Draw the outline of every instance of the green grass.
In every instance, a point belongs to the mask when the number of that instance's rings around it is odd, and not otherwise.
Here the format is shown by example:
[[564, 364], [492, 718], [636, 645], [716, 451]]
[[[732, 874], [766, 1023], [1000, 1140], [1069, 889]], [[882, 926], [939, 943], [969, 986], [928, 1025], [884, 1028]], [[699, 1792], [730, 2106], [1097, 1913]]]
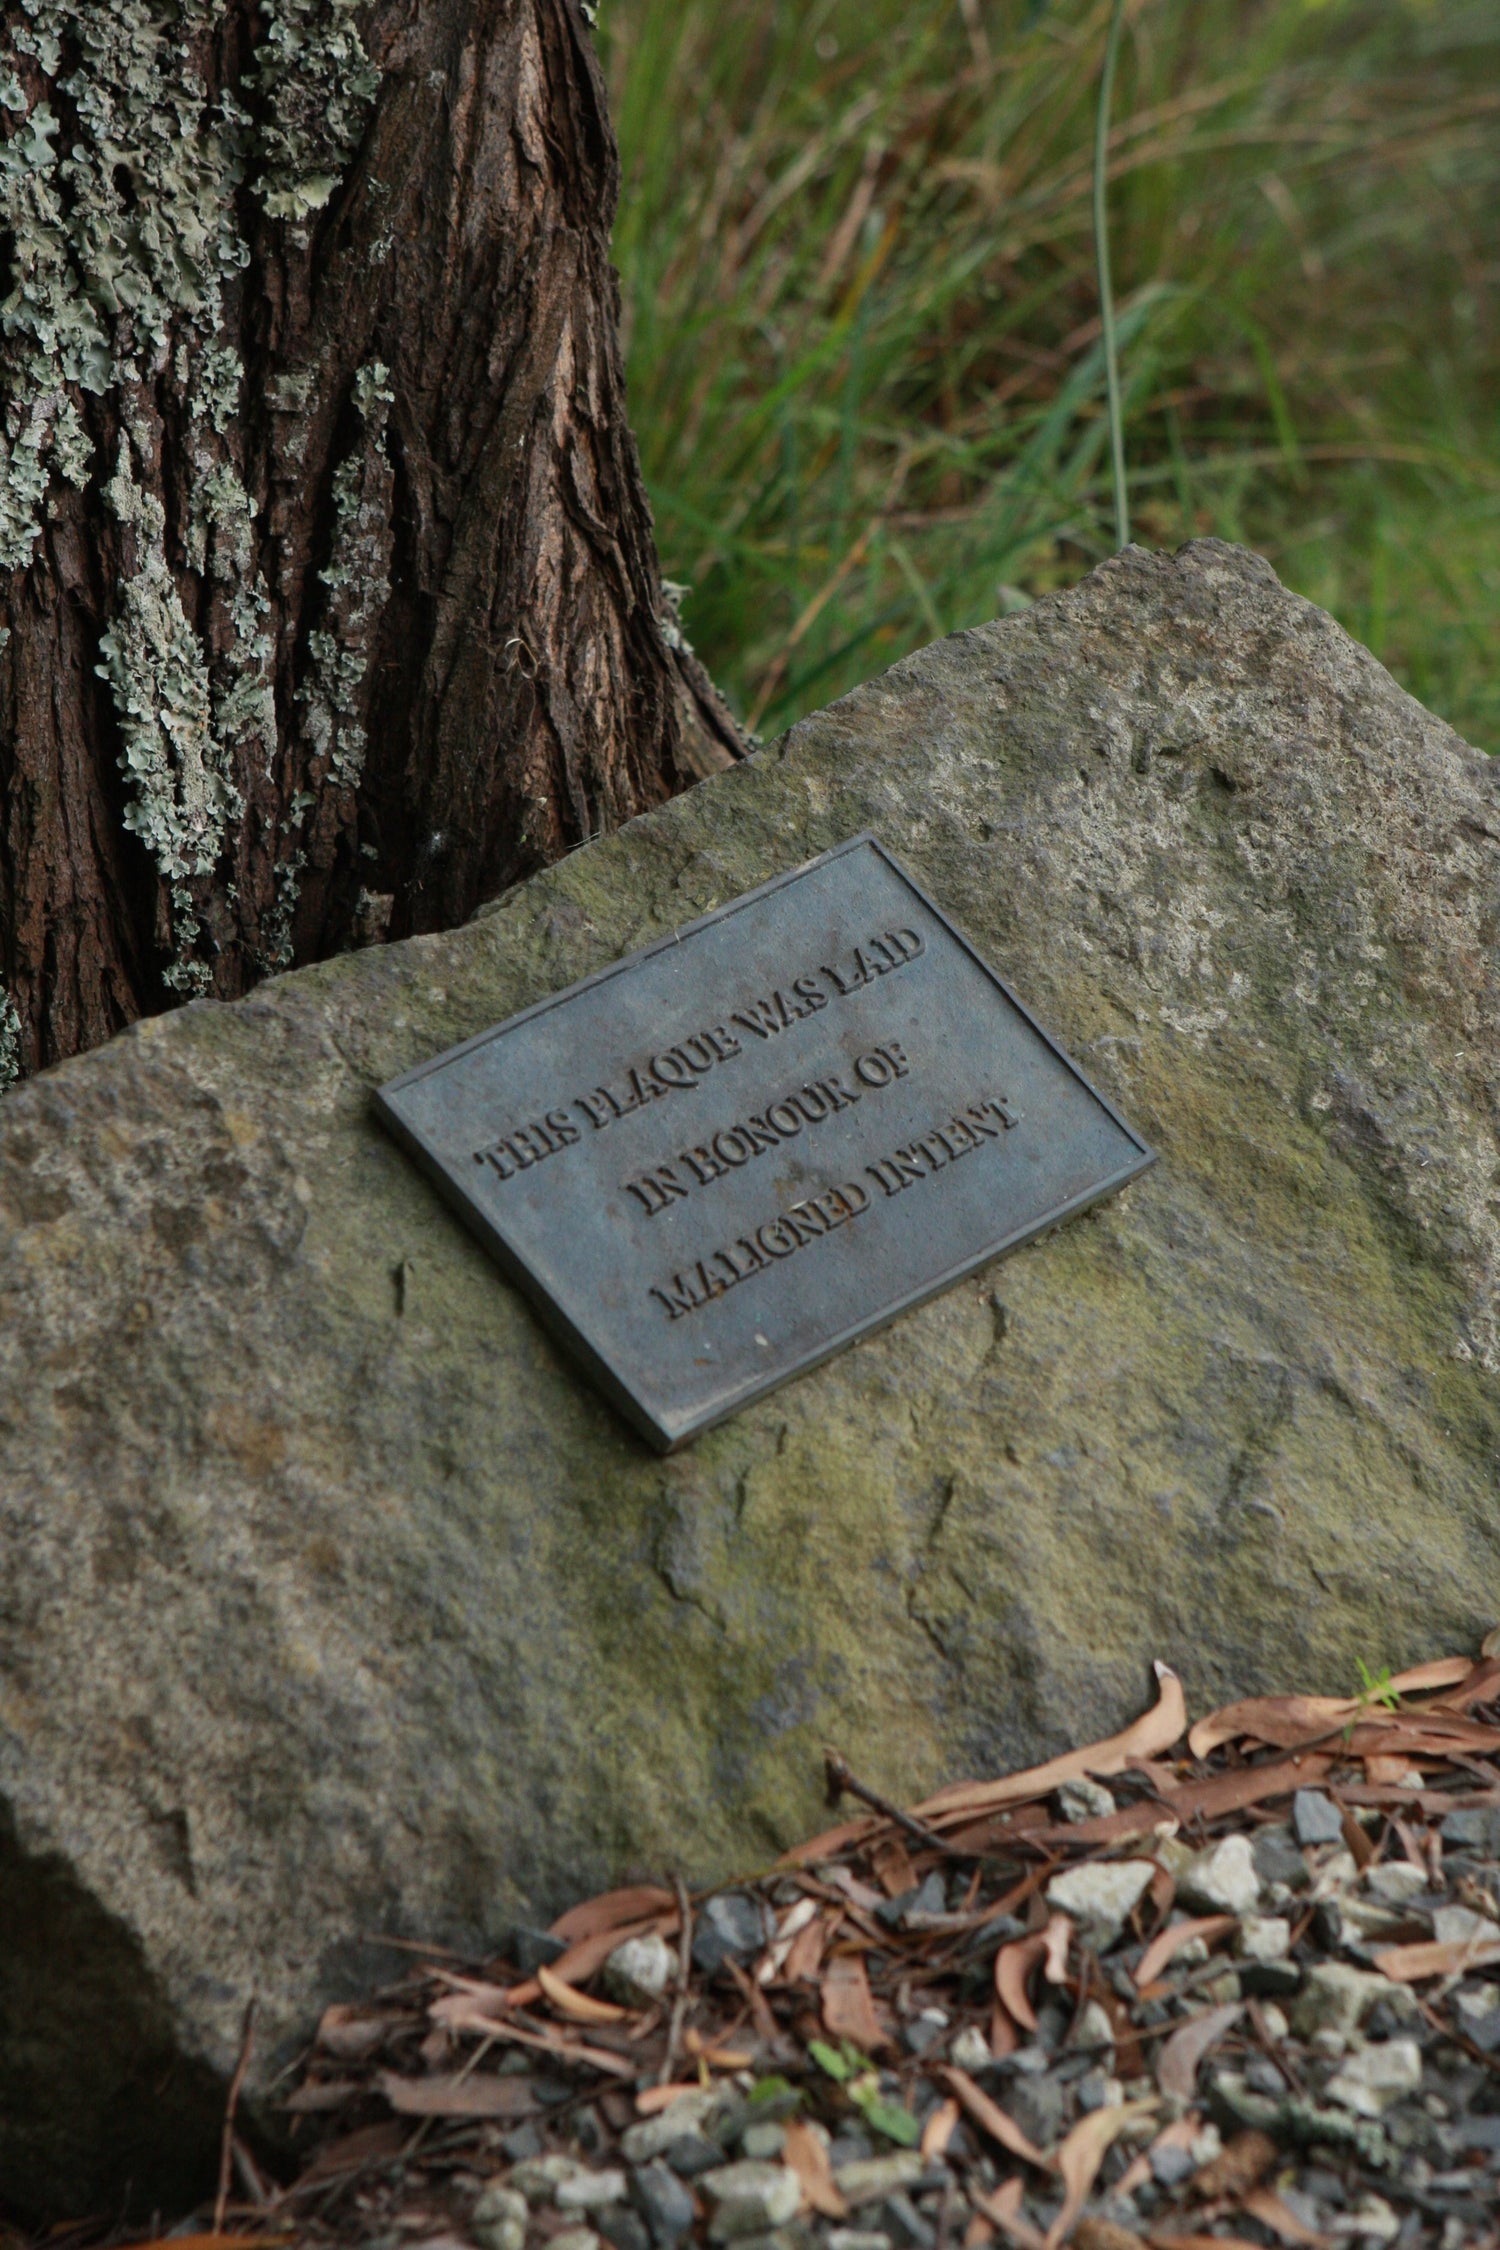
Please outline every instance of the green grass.
[[[1111, 0], [606, 0], [600, 25], [625, 176], [617, 232], [632, 405], [667, 574], [688, 584], [687, 630], [742, 714], [768, 733], [930, 639], [1073, 580], [1113, 547], [1113, 511], [1090, 205], [1094, 107]], [[1165, 547], [1202, 531], [1250, 541], [1473, 740], [1500, 750], [1500, 676], [1493, 625], [1500, 588], [1500, 9], [1482, 0], [1128, 0], [1111, 138], [1110, 210], [1135, 537]]]

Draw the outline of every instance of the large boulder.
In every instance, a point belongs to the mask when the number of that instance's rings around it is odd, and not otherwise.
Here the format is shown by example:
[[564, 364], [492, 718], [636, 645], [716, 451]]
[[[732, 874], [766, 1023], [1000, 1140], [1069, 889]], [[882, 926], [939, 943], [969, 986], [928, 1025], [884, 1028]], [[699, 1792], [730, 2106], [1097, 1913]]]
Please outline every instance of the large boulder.
[[[251, 2089], [266, 2087], [320, 2002], [376, 1974], [380, 1933], [479, 1945], [628, 1870], [746, 1868], [819, 1823], [822, 1745], [896, 1798], [1111, 1730], [1144, 1704], [1153, 1655], [1177, 1665], [1198, 1705], [1273, 1685], [1345, 1690], [1369, 1666], [1470, 1645], [1499, 1609], [1500, 775], [1252, 554], [1206, 542], [1171, 558], [1130, 551], [1066, 595], [926, 649], [730, 772], [524, 885], [462, 931], [335, 959], [228, 1007], [198, 1002], [8, 1094], [0, 1109], [0, 2195], [55, 2212], [198, 2179], [250, 1992], [261, 2002]], [[1163, 1158], [1125, 1193], [778, 1392], [669, 1460], [655, 1459], [576, 1373], [370, 1114], [373, 1085], [866, 826], [897, 851]]]

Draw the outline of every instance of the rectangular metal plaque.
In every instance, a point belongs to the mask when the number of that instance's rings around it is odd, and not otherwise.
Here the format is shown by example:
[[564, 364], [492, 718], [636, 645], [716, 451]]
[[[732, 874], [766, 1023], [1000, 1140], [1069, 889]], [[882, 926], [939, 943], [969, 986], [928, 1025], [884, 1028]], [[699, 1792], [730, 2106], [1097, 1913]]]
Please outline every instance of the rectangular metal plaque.
[[630, 1422], [665, 1451], [1130, 1179], [1154, 1157], [927, 896], [875, 838], [865, 834], [392, 1081], [375, 1096], [385, 1122]]

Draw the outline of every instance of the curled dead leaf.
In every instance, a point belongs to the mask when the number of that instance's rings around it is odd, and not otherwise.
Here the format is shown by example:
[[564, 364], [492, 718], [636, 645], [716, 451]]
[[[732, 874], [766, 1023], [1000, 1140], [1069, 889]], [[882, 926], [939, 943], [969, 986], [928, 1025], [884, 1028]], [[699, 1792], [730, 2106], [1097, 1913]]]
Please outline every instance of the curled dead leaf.
[[868, 2055], [890, 2046], [890, 2038], [876, 2014], [862, 1957], [856, 1953], [838, 1953], [829, 1961], [822, 1980], [822, 2013], [825, 2027], [835, 2038], [844, 2038]]
[[1044, 1950], [1043, 1971], [1045, 1980], [1056, 1987], [1067, 1982], [1067, 1960], [1074, 1932], [1074, 1926], [1069, 1915], [1056, 1911], [1049, 1919], [1042, 1934], [1042, 1942]]
[[954, 2099], [949, 2099], [932, 2110], [923, 2127], [920, 2143], [920, 2154], [925, 2162], [930, 2162], [943, 2155], [960, 2120], [961, 2112], [959, 2103]]
[[806, 2205], [827, 2218], [842, 2219], [848, 2216], [848, 2205], [836, 2185], [827, 2149], [812, 2125], [804, 2119], [793, 2119], [787, 2124], [783, 2153], [784, 2161], [797, 2176]]
[[649, 1885], [634, 1885], [599, 1895], [568, 1910], [552, 1924], [548, 1934], [570, 1947], [578, 1942], [672, 1910], [675, 1904], [673, 1892]]
[[1085, 2202], [1110, 2147], [1123, 2130], [1137, 2118], [1148, 2113], [1154, 2105], [1146, 2102], [1112, 2104], [1086, 2115], [1070, 2131], [1058, 2149], [1054, 2160], [1065, 2189], [1063, 2204], [1046, 2233], [1045, 2250], [1056, 2250], [1066, 2239]]
[[937, 2073], [949, 2086], [971, 2118], [1012, 2154], [1044, 2170], [1050, 2169], [1051, 2159], [1031, 2141], [1025, 2133], [993, 2099], [986, 2094], [968, 2074], [955, 2065], [948, 2065]]
[[1033, 1968], [1045, 1958], [1046, 1942], [1041, 1932], [1002, 1946], [997, 1952], [994, 1967], [994, 1981], [997, 1998], [1011, 2019], [1024, 2030], [1035, 2031], [1038, 2020], [1027, 1993], [1027, 1982]]
[[647, 2117], [657, 2114], [683, 2095], [700, 2091], [699, 2080], [695, 2080], [651, 2086], [638, 2090], [635, 2096], [635, 2108], [638, 2116]]
[[1211, 1945], [1216, 1939], [1234, 1931], [1238, 1925], [1236, 1916], [1220, 1914], [1187, 1919], [1161, 1932], [1146, 1949], [1135, 1972], [1136, 1989], [1142, 1989], [1156, 1978], [1181, 1948], [1196, 1939]]
[[1073, 2250], [1148, 2250], [1145, 2238], [1131, 2229], [1104, 2217], [1089, 2215], [1080, 2218], [1072, 2237]]
[[538, 1969], [536, 1979], [543, 1993], [558, 2012], [578, 2022], [597, 2024], [616, 2024], [628, 2021], [630, 2011], [613, 2003], [600, 2000], [580, 1992], [564, 1981], [550, 1968], [543, 1966]]
[[1091, 1775], [1105, 1776], [1123, 1771], [1126, 1766], [1170, 1749], [1180, 1738], [1188, 1723], [1181, 1681], [1171, 1668], [1158, 1661], [1154, 1667], [1159, 1686], [1157, 1705], [1120, 1734], [992, 1783], [960, 1783], [944, 1789], [914, 1808], [914, 1816], [940, 1828], [1002, 1806], [1048, 1795], [1065, 1781]]
[[531, 2115], [538, 2106], [526, 2079], [473, 2073], [410, 2078], [388, 2071], [377, 2073], [376, 2086], [391, 2108], [401, 2115], [440, 2118], [517, 2119]]
[[1500, 1962], [1500, 1941], [1478, 1942], [1471, 1940], [1439, 1941], [1432, 1940], [1391, 1947], [1374, 1954], [1375, 1966], [1394, 1983], [1414, 1983], [1437, 1977], [1463, 1973]]
[[1022, 2250], [1045, 2250], [1045, 2237], [1025, 2216], [1022, 2210], [1023, 2184], [1019, 2176], [1013, 2176], [990, 2194], [976, 2191], [973, 2197], [977, 2213], [999, 2229]]
[[1332, 2250], [1330, 2238], [1302, 2221], [1272, 2188], [1258, 2187], [1243, 2195], [1244, 2210], [1264, 2226], [1282, 2242], [1292, 2246], [1292, 2250]]
[[1190, 2098], [1195, 2091], [1198, 2069], [1203, 2059], [1226, 2034], [1243, 2012], [1241, 2003], [1231, 2003], [1208, 2011], [1190, 2020], [1171, 2034], [1158, 2055], [1156, 2070], [1158, 2083], [1164, 2093]]
[[1247, 1737], [1285, 1748], [1337, 1728], [1359, 1712], [1360, 1706], [1354, 1699], [1288, 1695], [1250, 1698], [1224, 1706], [1195, 1723], [1188, 1734], [1189, 1749], [1199, 1759], [1228, 1742]]

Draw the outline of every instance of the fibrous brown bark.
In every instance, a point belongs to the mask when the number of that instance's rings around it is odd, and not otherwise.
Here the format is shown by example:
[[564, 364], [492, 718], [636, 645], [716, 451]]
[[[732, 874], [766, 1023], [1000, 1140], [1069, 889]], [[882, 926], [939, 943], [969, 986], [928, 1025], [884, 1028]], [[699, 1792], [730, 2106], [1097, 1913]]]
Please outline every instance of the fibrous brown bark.
[[453, 925], [520, 875], [734, 758], [740, 739], [665, 601], [626, 407], [608, 246], [618, 169], [590, 34], [576, 0], [100, 0], [8, 0], [0, 59], [0, 204], [13, 264], [1, 350], [0, 567], [8, 568], [0, 665], [0, 1041], [29, 1070], [90, 1045], [185, 992], [234, 997], [267, 971], [374, 938]]

